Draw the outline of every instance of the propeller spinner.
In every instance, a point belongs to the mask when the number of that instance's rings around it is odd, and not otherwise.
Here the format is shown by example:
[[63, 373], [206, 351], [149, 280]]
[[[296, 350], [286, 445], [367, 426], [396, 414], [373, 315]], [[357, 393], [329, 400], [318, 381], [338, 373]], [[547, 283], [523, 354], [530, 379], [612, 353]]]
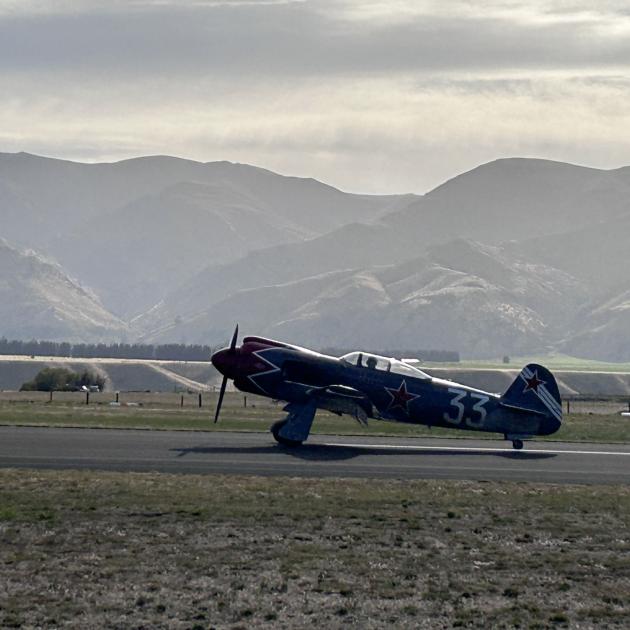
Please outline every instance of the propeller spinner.
[[221, 370], [221, 363], [230, 358], [236, 354], [236, 346], [238, 334], [238, 323], [235, 328], [229, 348], [221, 350], [214, 354], [211, 359], [216, 368], [224, 374], [221, 386], [216, 410], [215, 414], [214, 423], [217, 423], [219, 416], [228, 380], [228, 374], [223, 370]]

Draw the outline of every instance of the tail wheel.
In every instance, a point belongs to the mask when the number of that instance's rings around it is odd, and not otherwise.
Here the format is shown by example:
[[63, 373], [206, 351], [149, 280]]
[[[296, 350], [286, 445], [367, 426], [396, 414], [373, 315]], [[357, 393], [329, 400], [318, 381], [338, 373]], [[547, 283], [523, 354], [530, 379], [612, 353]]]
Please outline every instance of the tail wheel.
[[287, 422], [287, 420], [280, 420], [272, 425], [271, 432], [275, 440], [280, 444], [284, 446], [291, 447], [296, 447], [301, 445], [303, 443], [300, 441], [290, 440], [283, 437], [278, 434], [282, 428]]
[[519, 439], [516, 439], [512, 441], [512, 443], [513, 449], [520, 450], [523, 448], [523, 441]]

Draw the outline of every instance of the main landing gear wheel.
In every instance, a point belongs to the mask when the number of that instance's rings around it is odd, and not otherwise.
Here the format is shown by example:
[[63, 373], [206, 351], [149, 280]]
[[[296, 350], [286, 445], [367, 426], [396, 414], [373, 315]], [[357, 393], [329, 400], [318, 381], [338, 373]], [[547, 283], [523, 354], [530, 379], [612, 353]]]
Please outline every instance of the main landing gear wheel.
[[302, 442], [301, 441], [291, 440], [285, 438], [279, 435], [279, 433], [283, 426], [286, 424], [287, 420], [280, 420], [272, 425], [271, 432], [275, 440], [280, 444], [287, 447], [296, 447], [301, 446]]
[[520, 450], [523, 448], [523, 441], [519, 439], [516, 439], [512, 441], [512, 443], [513, 449]]

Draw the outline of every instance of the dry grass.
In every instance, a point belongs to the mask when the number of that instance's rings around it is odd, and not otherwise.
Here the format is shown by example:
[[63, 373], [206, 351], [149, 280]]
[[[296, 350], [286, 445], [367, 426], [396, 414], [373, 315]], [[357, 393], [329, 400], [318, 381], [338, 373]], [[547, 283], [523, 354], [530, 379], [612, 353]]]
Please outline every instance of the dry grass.
[[[65, 398], [51, 404], [44, 401], [46, 393], [36, 392], [26, 399], [23, 392], [17, 400], [0, 399], [0, 424], [58, 426], [194, 430], [267, 431], [274, 421], [284, 416], [282, 405], [265, 398], [248, 395], [245, 408], [242, 394], [231, 392], [226, 395], [220, 422], [216, 425], [212, 422], [217, 394], [205, 394], [202, 399], [203, 407], [199, 409], [197, 396], [184, 397], [184, 407], [180, 407], [181, 397], [174, 394], [145, 394], [125, 395], [135, 406], [112, 407], [104, 402], [112, 397], [103, 393], [100, 399], [92, 396], [90, 405], [79, 404], [86, 399], [84, 394], [65, 393]], [[618, 411], [626, 407], [618, 403], [615, 409], [610, 402], [591, 402], [588, 407], [583, 402], [582, 413], [573, 413], [565, 417], [561, 429], [547, 439], [561, 441], [579, 441], [609, 443], [630, 443], [630, 418], [620, 416]], [[464, 437], [497, 439], [500, 435], [496, 434], [433, 428], [417, 425], [371, 421], [368, 428], [360, 426], [349, 416], [342, 417], [319, 411], [313, 426], [313, 433], [346, 435]]]
[[36, 472], [0, 470], [0, 626], [97, 628], [408, 627], [444, 628], [457, 627], [628, 627], [630, 620], [630, 489], [626, 487], [591, 487], [432, 481], [324, 480], [242, 478], [77, 472]]

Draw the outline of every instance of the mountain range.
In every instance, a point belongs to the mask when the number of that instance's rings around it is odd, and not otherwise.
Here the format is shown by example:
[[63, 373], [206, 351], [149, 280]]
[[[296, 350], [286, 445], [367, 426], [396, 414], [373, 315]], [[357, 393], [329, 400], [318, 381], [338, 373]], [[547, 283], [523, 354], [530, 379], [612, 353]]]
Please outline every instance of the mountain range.
[[22, 154], [0, 154], [0, 236], [17, 245], [36, 249], [55, 259], [82, 283], [94, 288], [107, 308], [121, 317], [128, 318], [142, 313], [186, 279], [209, 264], [236, 259], [255, 249], [315, 237], [353, 221], [368, 221], [414, 199], [410, 195], [372, 196], [347, 194], [314, 180], [282, 176], [260, 168], [226, 162], [203, 163], [161, 156], [132, 159], [110, 164], [83, 164]]
[[238, 319], [242, 329], [316, 347], [409, 347], [458, 350], [463, 356], [482, 357], [555, 351], [605, 360], [630, 360], [630, 282], [625, 271], [630, 267], [630, 168], [600, 170], [545, 160], [517, 158], [496, 160], [460, 175], [422, 196], [409, 194], [374, 196], [345, 193], [315, 180], [281, 176], [261, 168], [225, 162], [202, 163], [167, 157], [146, 157], [108, 164], [82, 164], [24, 154], [0, 154], [0, 237], [7, 240], [1, 245], [0, 292], [3, 314], [0, 336], [80, 340], [128, 340], [221, 343]]

